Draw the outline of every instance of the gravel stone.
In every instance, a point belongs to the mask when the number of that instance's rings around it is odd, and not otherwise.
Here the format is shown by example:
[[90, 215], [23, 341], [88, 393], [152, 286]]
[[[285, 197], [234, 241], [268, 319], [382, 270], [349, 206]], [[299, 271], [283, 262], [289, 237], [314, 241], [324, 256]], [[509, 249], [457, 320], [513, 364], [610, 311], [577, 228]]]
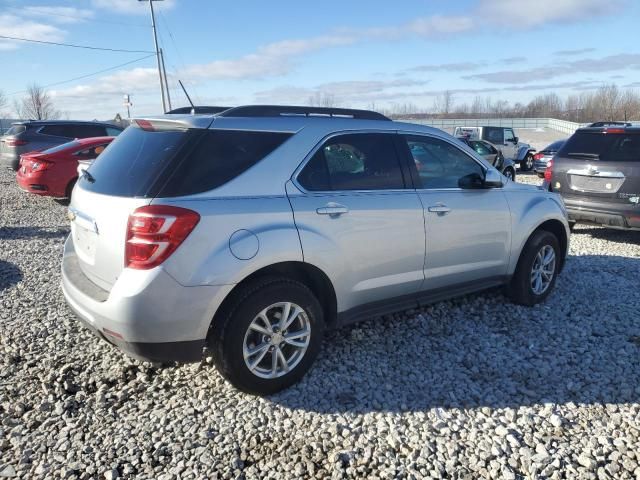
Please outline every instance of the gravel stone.
[[[63, 243], [69, 231], [64, 206], [54, 200], [27, 194], [17, 188], [13, 172], [0, 170], [0, 477], [37, 479], [264, 478], [370, 479], [477, 478], [521, 479], [528, 478], [640, 478], [640, 288], [640, 234], [578, 225], [571, 238], [570, 255], [553, 293], [544, 304], [529, 309], [509, 303], [500, 288], [378, 318], [327, 334], [322, 353], [309, 373], [296, 387], [264, 399], [240, 393], [224, 381], [207, 359], [199, 364], [166, 367], [133, 360], [83, 329], [65, 303], [60, 288], [60, 264]], [[535, 176], [520, 173], [519, 182], [540, 183]]]

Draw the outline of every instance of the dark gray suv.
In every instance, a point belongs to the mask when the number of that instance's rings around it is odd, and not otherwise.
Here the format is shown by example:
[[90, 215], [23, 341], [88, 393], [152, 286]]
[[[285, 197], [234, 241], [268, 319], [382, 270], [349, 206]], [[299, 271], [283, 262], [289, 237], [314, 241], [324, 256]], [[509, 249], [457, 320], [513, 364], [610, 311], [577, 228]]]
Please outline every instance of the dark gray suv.
[[550, 190], [561, 194], [564, 199], [570, 220], [573, 224], [577, 223], [586, 223], [615, 228], [640, 230], [640, 127], [626, 126], [598, 126], [579, 129], [562, 147], [556, 154], [545, 177]]
[[121, 128], [111, 124], [105, 123], [81, 121], [27, 121], [13, 123], [12, 126], [4, 136], [0, 138], [0, 166], [8, 167], [17, 170], [21, 154], [32, 151], [47, 149], [70, 141], [77, 138], [83, 138], [109, 136], [116, 136], [122, 132]]

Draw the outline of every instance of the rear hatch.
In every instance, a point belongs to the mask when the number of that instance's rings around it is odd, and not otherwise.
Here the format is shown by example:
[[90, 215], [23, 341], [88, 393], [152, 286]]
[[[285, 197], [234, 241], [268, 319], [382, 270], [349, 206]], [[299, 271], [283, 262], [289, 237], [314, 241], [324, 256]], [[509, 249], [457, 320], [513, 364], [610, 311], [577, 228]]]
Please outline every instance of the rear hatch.
[[128, 217], [137, 208], [151, 203], [170, 168], [172, 162], [191, 134], [186, 125], [176, 122], [139, 120], [135, 125], [128, 128], [113, 141], [79, 179], [70, 203], [71, 235], [80, 268], [91, 281], [109, 291], [124, 268], [125, 240]]
[[630, 199], [640, 196], [640, 128], [585, 128], [577, 131], [563, 146], [555, 156], [552, 171], [551, 187], [568, 200], [580, 200], [629, 205]]

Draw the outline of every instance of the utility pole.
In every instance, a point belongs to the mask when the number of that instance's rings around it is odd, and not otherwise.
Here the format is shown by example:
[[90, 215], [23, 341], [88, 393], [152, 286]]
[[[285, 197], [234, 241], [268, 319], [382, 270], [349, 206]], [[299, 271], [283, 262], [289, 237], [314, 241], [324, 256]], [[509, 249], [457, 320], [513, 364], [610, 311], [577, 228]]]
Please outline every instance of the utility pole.
[[163, 1], [161, 0], [137, 0], [140, 1], [148, 1], [150, 8], [154, 41], [155, 51], [156, 51], [157, 65], [160, 84], [163, 112], [164, 114], [167, 110], [167, 106], [166, 103], [164, 85], [162, 71], [160, 52], [159, 50], [156, 29], [155, 16], [154, 12], [153, 3], [155, 1]]
[[168, 79], [165, 66], [163, 50], [164, 49], [160, 48], [160, 56], [162, 69], [162, 73], [164, 78], [164, 82], [166, 94], [166, 98], [168, 107], [167, 111], [172, 109], [170, 94], [170, 91], [168, 83]]
[[130, 97], [130, 94], [125, 94], [124, 97], [124, 105], [126, 106], [127, 110], [127, 118], [130, 119], [130, 108], [132, 105]]

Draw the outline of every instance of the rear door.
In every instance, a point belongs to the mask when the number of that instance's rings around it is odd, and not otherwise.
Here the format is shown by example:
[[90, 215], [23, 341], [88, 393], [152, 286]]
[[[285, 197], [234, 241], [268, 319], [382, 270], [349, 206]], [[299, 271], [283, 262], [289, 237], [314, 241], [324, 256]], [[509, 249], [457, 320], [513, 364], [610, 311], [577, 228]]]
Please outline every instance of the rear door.
[[608, 130], [578, 131], [564, 144], [557, 154], [553, 168], [552, 189], [559, 192], [568, 200], [607, 203], [614, 205], [629, 205], [633, 198], [640, 198], [640, 129], [610, 129]]
[[339, 293], [338, 310], [343, 311], [365, 304], [417, 292], [422, 285], [425, 248], [424, 215], [421, 203], [414, 189], [408, 185], [399, 160], [395, 143], [396, 135], [388, 132], [364, 132], [335, 135], [324, 141], [299, 173], [295, 182], [298, 190], [287, 188], [300, 238], [305, 260], [327, 272]]

